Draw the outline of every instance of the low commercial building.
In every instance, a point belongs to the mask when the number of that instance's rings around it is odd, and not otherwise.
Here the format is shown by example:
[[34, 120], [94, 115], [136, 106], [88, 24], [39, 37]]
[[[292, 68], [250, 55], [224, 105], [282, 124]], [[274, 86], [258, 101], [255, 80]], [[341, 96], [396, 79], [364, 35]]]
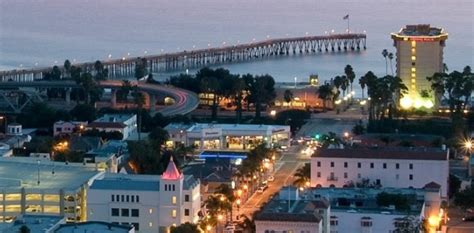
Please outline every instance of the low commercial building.
[[87, 196], [88, 212], [88, 220], [93, 221], [101, 221], [134, 226], [137, 232], [163, 233], [168, 232], [170, 227], [174, 225], [179, 225], [186, 222], [196, 223], [198, 220], [198, 214], [201, 209], [200, 182], [192, 176], [184, 175], [178, 170], [173, 160], [170, 160], [166, 170], [161, 176], [151, 175], [106, 174], [103, 178], [95, 180], [90, 189]]
[[53, 126], [53, 135], [55, 136], [64, 135], [68, 135], [81, 130], [84, 130], [87, 124], [87, 122], [73, 121], [57, 121], [59, 122], [55, 122]]
[[290, 126], [280, 125], [266, 125], [244, 124], [178, 124], [172, 123], [165, 127], [170, 136], [170, 140], [167, 145], [173, 146], [175, 144], [180, 143], [189, 146], [193, 145], [201, 151], [206, 150], [247, 150], [263, 143], [269, 147], [281, 146], [282, 145], [289, 146], [290, 139], [291, 135]]
[[[403, 224], [404, 219], [408, 216], [420, 222], [424, 219], [428, 220], [433, 230], [439, 228], [440, 218], [443, 212], [440, 208], [441, 200], [439, 188], [428, 187], [423, 189], [407, 189], [383, 188], [379, 189], [367, 188], [311, 188], [301, 191], [293, 187], [284, 187], [279, 194], [269, 201], [255, 217], [256, 233], [283, 232], [297, 232], [346, 233], [393, 232], [398, 224]], [[392, 202], [393, 199], [382, 200], [382, 196], [397, 197], [404, 202]]]
[[0, 222], [13, 222], [18, 215], [25, 214], [52, 215], [65, 217], [67, 222], [83, 221], [87, 219], [86, 204], [86, 192], [93, 179], [100, 175], [93, 167], [85, 166], [82, 164], [76, 164], [38, 160], [27, 158], [9, 157], [11, 158], [0, 158], [0, 204]]
[[311, 187], [343, 187], [350, 186], [368, 179], [373, 186], [402, 188], [414, 187], [412, 188], [421, 188], [432, 182], [437, 183], [441, 188], [441, 194], [443, 198], [447, 198], [449, 172], [448, 151], [435, 148], [417, 148], [398, 147], [394, 148], [356, 148], [334, 149], [326, 149], [316, 150], [311, 159]]
[[98, 148], [88, 151], [84, 156], [84, 161], [87, 163], [94, 163], [98, 171], [105, 171], [111, 173], [117, 173], [120, 164], [124, 163], [128, 157], [127, 143], [123, 141], [117, 140], [109, 140]]
[[122, 133], [123, 137], [122, 140], [126, 139], [134, 133], [136, 132], [137, 128], [137, 116], [134, 114], [106, 114], [100, 118], [95, 120], [87, 125], [86, 130], [92, 130], [96, 129], [96, 130], [108, 132], [112, 132], [116, 131]]

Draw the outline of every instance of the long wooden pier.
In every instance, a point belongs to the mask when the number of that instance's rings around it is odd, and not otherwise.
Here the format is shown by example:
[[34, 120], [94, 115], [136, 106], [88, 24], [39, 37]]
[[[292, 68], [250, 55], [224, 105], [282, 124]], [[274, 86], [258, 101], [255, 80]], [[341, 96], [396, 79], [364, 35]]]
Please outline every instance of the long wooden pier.
[[[211, 48], [147, 56], [105, 60], [101, 61], [104, 66], [109, 72], [109, 78], [117, 78], [134, 76], [135, 68], [136, 63], [145, 60], [148, 71], [155, 72], [159, 72], [176, 71], [203, 67], [207, 66], [238, 62], [244, 62], [268, 57], [287, 56], [294, 54], [313, 54], [325, 52], [339, 52], [358, 51], [362, 49], [366, 50], [366, 34], [334, 34], [322, 36], [310, 36], [289, 38], [273, 39], [252, 43]], [[18, 70], [0, 71], [0, 81], [32, 81], [42, 79], [45, 72], [51, 71], [52, 67], [46, 67], [42, 68], [24, 69]], [[85, 63], [77, 63], [73, 65], [87, 71], [93, 71], [95, 62], [87, 62]], [[61, 70], [64, 68], [59, 66]]]

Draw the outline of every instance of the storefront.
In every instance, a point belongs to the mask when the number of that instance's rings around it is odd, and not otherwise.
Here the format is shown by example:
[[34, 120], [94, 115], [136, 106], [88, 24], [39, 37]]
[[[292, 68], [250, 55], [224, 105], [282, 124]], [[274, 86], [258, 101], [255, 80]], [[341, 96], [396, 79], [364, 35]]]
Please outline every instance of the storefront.
[[182, 143], [187, 146], [194, 145], [199, 151], [208, 150], [248, 150], [253, 148], [260, 144], [264, 144], [268, 147], [288, 146], [291, 136], [290, 127], [282, 125], [263, 125], [241, 124], [195, 124], [191, 125], [177, 124], [170, 124], [164, 128], [170, 133], [170, 145], [178, 143]]

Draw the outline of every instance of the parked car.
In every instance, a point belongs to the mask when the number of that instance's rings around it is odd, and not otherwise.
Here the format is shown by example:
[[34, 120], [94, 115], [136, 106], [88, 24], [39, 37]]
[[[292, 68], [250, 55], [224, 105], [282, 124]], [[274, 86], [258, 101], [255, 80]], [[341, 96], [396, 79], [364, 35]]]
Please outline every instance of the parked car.
[[268, 187], [266, 184], [265, 186], [261, 186], [257, 189], [257, 193], [263, 193]]

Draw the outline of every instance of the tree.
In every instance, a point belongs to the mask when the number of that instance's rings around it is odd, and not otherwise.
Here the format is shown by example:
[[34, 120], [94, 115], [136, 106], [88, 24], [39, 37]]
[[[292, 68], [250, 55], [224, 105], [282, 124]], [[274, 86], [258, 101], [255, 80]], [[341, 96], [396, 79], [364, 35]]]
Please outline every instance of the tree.
[[27, 227], [29, 226], [24, 225], [20, 227], [19, 230], [20, 233], [29, 233], [32, 231]]
[[456, 194], [455, 195], [454, 203], [458, 206], [465, 210], [466, 209], [470, 208], [474, 208], [474, 186], [471, 185], [471, 186]]
[[461, 185], [461, 180], [456, 176], [452, 174], [449, 175], [449, 180], [448, 185], [449, 183], [448, 193], [449, 197], [453, 197], [454, 195], [458, 193]]
[[136, 79], [138, 81], [143, 78], [148, 74], [147, 65], [147, 60], [144, 58], [139, 58], [135, 64], [135, 71], [134, 76]]
[[266, 106], [272, 103], [276, 96], [274, 85], [276, 84], [272, 76], [266, 74], [259, 76], [255, 76], [254, 80], [255, 80], [251, 90], [251, 99], [255, 106], [255, 119], [260, 120], [261, 113], [263, 104]]
[[81, 121], [85, 121], [90, 122], [96, 119], [97, 117], [97, 112], [95, 107], [91, 105], [83, 104], [78, 104], [70, 111], [70, 115], [72, 116], [74, 120]]
[[132, 90], [132, 86], [129, 80], [122, 80], [122, 84], [120, 88], [117, 92], [116, 94], [118, 99], [122, 101], [127, 102], [127, 99], [129, 94]]
[[323, 103], [323, 111], [326, 112], [327, 110], [327, 101], [332, 100], [334, 95], [332, 90], [332, 86], [330, 84], [326, 83], [318, 88], [318, 92], [317, 93], [319, 98], [322, 99]]
[[365, 130], [366, 130], [362, 123], [360, 123], [356, 124], [353, 128], [352, 131], [354, 135], [360, 135], [364, 134]]
[[343, 142], [337, 135], [336, 133], [332, 132], [328, 132], [327, 134], [323, 134], [321, 137], [322, 146], [325, 148], [326, 148], [332, 145], [334, 146], [338, 146], [342, 144]]
[[145, 103], [145, 98], [142, 92], [139, 91], [138, 86], [134, 86], [132, 95], [134, 99], [134, 104], [136, 105], [137, 109], [137, 128], [138, 138], [139, 142], [141, 139], [141, 126], [142, 128], [141, 122], [142, 110], [143, 106]]
[[386, 75], [388, 75], [388, 64], [387, 57], [389, 53], [388, 53], [387, 49], [383, 49], [382, 54], [383, 58], [384, 57], [386, 65]]
[[362, 99], [364, 99], [364, 95], [365, 91], [364, 90], [367, 84], [367, 78], [364, 74], [364, 76], [361, 76], [359, 79], [359, 83], [361, 87], [362, 91]]
[[167, 131], [160, 127], [156, 127], [149, 133], [148, 138], [154, 147], [156, 149], [160, 149], [162, 145], [164, 145], [167, 140], [169, 139], [169, 135]]
[[298, 187], [303, 187], [308, 186], [309, 180], [310, 182], [311, 170], [310, 163], [305, 163], [303, 167], [301, 167], [295, 172], [294, 177], [296, 177], [295, 182], [294, 180], [293, 184]]
[[394, 76], [393, 65], [392, 66], [392, 61], [394, 57], [394, 55], [391, 51], [390, 53], [388, 53], [387, 57], [389, 58], [391, 71], [391, 75]]
[[70, 77], [71, 73], [71, 62], [67, 59], [66, 59], [63, 66], [65, 71], [65, 76]]
[[165, 159], [160, 151], [155, 149], [148, 141], [129, 141], [127, 142], [130, 155], [129, 163], [132, 163], [132, 168], [136, 173], [141, 174], [160, 174], [166, 169]]
[[352, 67], [350, 65], [346, 65], [346, 67], [344, 69], [345, 76], [346, 76], [350, 84], [350, 89], [352, 93], [353, 90], [353, 82], [355, 78], [355, 74]]
[[236, 106], [236, 120], [237, 124], [240, 123], [242, 116], [242, 109], [243, 93], [247, 87], [246, 88], [246, 84], [243, 78], [237, 77], [237, 78], [234, 82], [234, 87], [233, 85], [234, 93], [234, 98]]
[[94, 64], [94, 69], [95, 73], [94, 78], [96, 81], [106, 80], [108, 76], [108, 69], [104, 68], [103, 63], [102, 65], [101, 61], [97, 60]]
[[243, 233], [251, 233], [255, 232], [255, 224], [254, 220], [251, 219], [245, 215], [241, 215], [240, 217], [241, 221], [237, 224], [243, 229]]
[[293, 92], [292, 94], [291, 90], [287, 89], [286, 91], [285, 89], [284, 96], [285, 103], [286, 101], [289, 107], [290, 105], [290, 103], [293, 99]]
[[395, 228], [393, 232], [396, 233], [413, 233], [420, 232], [420, 230], [423, 232], [427, 232], [426, 229], [425, 223], [415, 216], [410, 215], [408, 216], [404, 216], [406, 217], [396, 219], [393, 224]]
[[172, 226], [170, 230], [171, 233], [198, 233], [200, 232], [197, 225], [187, 222], [178, 226]]

